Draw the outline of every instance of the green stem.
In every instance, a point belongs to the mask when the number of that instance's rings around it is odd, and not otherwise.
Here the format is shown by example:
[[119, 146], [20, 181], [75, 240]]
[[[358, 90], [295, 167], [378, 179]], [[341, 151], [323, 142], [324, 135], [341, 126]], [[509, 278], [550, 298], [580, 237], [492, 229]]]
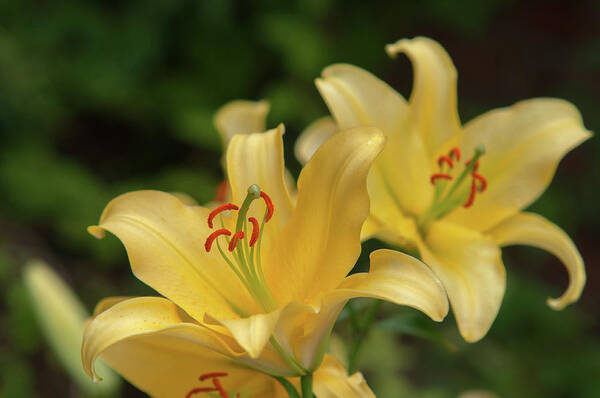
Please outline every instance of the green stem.
[[[349, 354], [348, 365], [348, 374], [353, 374], [357, 369], [358, 360], [360, 352], [371, 328], [383, 303], [381, 300], [376, 300], [368, 309], [363, 322], [354, 321], [353, 325], [360, 325], [360, 327], [355, 330], [355, 340]], [[354, 317], [355, 312], [351, 312]]]
[[301, 398], [299, 394], [293, 384], [283, 377], [277, 376], [272, 376], [281, 384], [288, 394], [289, 398]]
[[313, 398], [313, 390], [312, 392], [313, 384], [313, 378], [312, 373], [305, 375], [301, 377], [301, 382], [302, 398]]
[[278, 353], [281, 357], [293, 370], [299, 374], [306, 374], [307, 370], [302, 367], [292, 356], [288, 354], [285, 350], [278, 342], [275, 337], [271, 337], [269, 341], [273, 347]]

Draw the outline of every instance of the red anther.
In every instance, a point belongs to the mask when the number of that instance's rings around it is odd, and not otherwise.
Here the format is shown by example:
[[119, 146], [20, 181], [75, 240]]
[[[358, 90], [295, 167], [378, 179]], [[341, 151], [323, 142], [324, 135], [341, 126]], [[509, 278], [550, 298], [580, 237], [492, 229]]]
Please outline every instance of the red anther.
[[239, 241], [240, 240], [244, 238], [244, 232], [240, 230], [241, 231], [237, 231], [233, 236], [229, 244], [228, 250], [231, 252], [235, 249]]
[[454, 147], [450, 150], [449, 155], [449, 157], [452, 158], [452, 157], [456, 158], [457, 161], [460, 161], [461, 155], [460, 149], [458, 147]]
[[476, 193], [477, 191], [477, 185], [475, 181], [476, 180], [473, 180], [471, 186], [471, 188], [469, 196], [467, 200], [464, 204], [463, 206], [466, 208], [470, 207], [474, 202]]
[[439, 167], [442, 167], [442, 164], [445, 163], [451, 168], [453, 168], [453, 162], [450, 156], [443, 155], [439, 157], [437, 162]]
[[224, 202], [226, 199], [229, 188], [227, 180], [224, 180], [218, 184], [215, 195], [214, 200], [216, 202]]
[[432, 184], [436, 184], [435, 183], [437, 179], [442, 179], [451, 180], [452, 178], [453, 177], [448, 174], [440, 173], [436, 173], [431, 176], [430, 180]]
[[217, 391], [218, 391], [222, 398], [229, 398], [229, 396], [225, 390], [222, 386], [219, 380], [216, 377], [212, 379], [214, 385]]
[[204, 392], [213, 392], [218, 391], [216, 388], [212, 387], [203, 387], [199, 388], [195, 388], [191, 390], [186, 394], [185, 398], [189, 398], [196, 394]]
[[232, 210], [236, 210], [240, 209], [236, 205], [231, 203], [227, 203], [217, 207], [217, 208], [210, 212], [208, 219], [208, 224], [209, 228], [213, 228], [213, 221], [216, 216], [220, 213], [224, 211]]
[[[476, 172], [478, 170], [479, 166], [479, 161], [476, 161], [476, 162], [472, 171], [472, 172]], [[472, 159], [466, 162], [466, 166], [469, 166], [472, 160]]]
[[202, 374], [199, 378], [200, 381], [204, 381], [208, 379], [228, 376], [228, 373], [224, 372], [209, 372], [211, 373]]
[[231, 234], [230, 230], [224, 229], [219, 229], [210, 234], [207, 238], [204, 245], [207, 252], [210, 252], [212, 245], [214, 241], [218, 236], [225, 235], [230, 236]]
[[479, 182], [480, 184], [477, 189], [478, 192], [484, 192], [487, 187], [487, 180], [480, 174], [476, 172], [473, 172], [472, 175], [473, 179]]
[[269, 196], [263, 191], [262, 192], [261, 190], [260, 195], [264, 200], [267, 208], [267, 213], [266, 217], [264, 221], [267, 222], [271, 219], [272, 216], [274, 211], [274, 207], [272, 202]]
[[250, 217], [247, 221], [251, 222], [253, 227], [250, 241], [249, 242], [249, 246], [252, 247], [256, 242], [259, 236], [259, 224], [256, 218], [252, 217]]

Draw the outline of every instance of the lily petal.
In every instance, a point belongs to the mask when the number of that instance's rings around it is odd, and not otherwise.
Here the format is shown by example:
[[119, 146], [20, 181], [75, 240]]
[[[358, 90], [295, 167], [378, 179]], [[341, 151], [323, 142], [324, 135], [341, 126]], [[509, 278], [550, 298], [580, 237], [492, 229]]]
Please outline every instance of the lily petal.
[[[104, 359], [111, 358], [110, 364], [120, 370], [119, 363], [132, 364], [140, 361], [134, 357], [128, 358], [124, 351], [115, 350], [113, 354], [107, 356], [106, 352], [116, 346], [123, 347], [123, 343], [145, 336], [150, 340], [144, 340], [159, 351], [161, 347], [182, 347], [175, 354], [186, 351], [193, 352], [209, 350], [228, 358], [230, 362], [234, 359], [251, 367], [260, 369], [266, 372], [285, 376], [294, 374], [275, 352], [264, 350], [260, 359], [253, 360], [232, 337], [200, 324], [188, 322], [189, 317], [173, 303], [166, 299], [158, 297], [137, 297], [116, 304], [88, 321], [84, 331], [84, 339], [82, 347], [82, 359], [85, 371], [91, 376], [96, 377], [94, 370], [94, 362], [100, 354]], [[144, 363], [138, 363], [138, 367], [144, 368]]]
[[417, 37], [413, 39], [404, 39], [386, 46], [386, 52], [392, 57], [403, 52], [411, 59], [414, 69], [414, 82], [411, 96], [409, 101], [412, 125], [422, 136], [427, 151], [431, 159], [435, 159], [449, 147], [451, 140], [455, 139], [462, 133], [457, 108], [457, 74], [456, 69], [450, 57], [441, 45], [436, 41], [423, 37]]
[[504, 294], [506, 277], [499, 248], [495, 242], [479, 233], [444, 221], [440, 221], [432, 224], [427, 234], [425, 242], [419, 242], [419, 249], [424, 262], [429, 265], [442, 282], [445, 288], [458, 324], [459, 330], [464, 339], [469, 342], [474, 342], [482, 338], [487, 333], [497, 314]]
[[[375, 164], [384, 185], [377, 191], [388, 191], [395, 199], [402, 211], [411, 215], [418, 215], [425, 211], [433, 194], [433, 188], [429, 182], [431, 159], [427, 156], [422, 138], [418, 131], [409, 124], [409, 108], [403, 97], [387, 84], [363, 69], [350, 65], [341, 64], [328, 67], [322, 72], [322, 78], [316, 80], [316, 85], [335, 119], [340, 129], [344, 129], [361, 126], [373, 126], [381, 129], [388, 139], [387, 145]], [[380, 201], [378, 196], [371, 195], [372, 202]], [[404, 173], [395, 173], [394, 170], [402, 170]]]
[[[275, 208], [274, 215], [266, 226], [264, 237], [263, 250], [272, 244], [273, 237], [278, 235], [291, 215], [293, 207], [285, 179], [285, 174], [282, 137], [284, 133], [284, 126], [280, 124], [277, 128], [263, 133], [235, 136], [230, 142], [227, 152], [227, 167], [232, 194], [233, 202], [239, 205], [243, 202], [247, 194], [248, 187], [253, 184], [258, 184], [262, 190], [270, 196]], [[260, 220], [264, 217], [265, 206], [261, 203], [252, 205], [248, 214]]]
[[372, 163], [383, 147], [384, 138], [381, 132], [374, 128], [356, 128], [335, 135], [316, 151], [299, 176], [297, 205], [291, 218], [278, 238], [277, 244], [267, 253], [263, 267], [268, 284], [279, 303], [283, 305], [293, 300], [314, 297], [337, 286], [352, 268], [360, 252], [360, 230], [369, 212], [369, 201], [366, 184], [367, 174]]
[[248, 134], [262, 132], [266, 130], [266, 119], [270, 108], [268, 102], [261, 101], [234, 100], [226, 104], [219, 108], [214, 117], [214, 123], [222, 138], [225, 148], [234, 135], [239, 134]]
[[307, 127], [300, 135], [296, 141], [294, 150], [296, 158], [303, 164], [306, 164], [319, 147], [328, 139], [333, 135], [339, 131], [338, 127], [333, 118], [326, 116], [316, 120]]
[[348, 377], [347, 371], [341, 363], [331, 355], [325, 355], [323, 362], [319, 369], [314, 374], [314, 394], [320, 398], [375, 398], [375, 394], [371, 391], [360, 371]]
[[210, 317], [207, 313], [207, 319], [212, 323], [218, 323], [225, 327], [242, 347], [247, 351], [252, 358], [257, 358], [262, 352], [269, 340], [280, 315], [281, 309], [269, 313], [253, 315], [249, 317], [236, 319], [217, 319]]
[[570, 281], [569, 286], [560, 298], [548, 298], [547, 303], [551, 308], [558, 310], [562, 309], [569, 304], [578, 300], [585, 284], [586, 276], [583, 260], [579, 252], [573, 242], [565, 232], [557, 226], [543, 217], [537, 214], [521, 212], [503, 221], [487, 233], [499, 246], [520, 245], [530, 245], [548, 251], [560, 259], [568, 271]]
[[175, 196], [157, 191], [138, 191], [122, 195], [112, 200], [105, 209], [101, 217], [99, 226], [88, 227], [89, 232], [100, 239], [106, 230], [116, 235], [125, 245], [134, 275], [174, 302], [196, 319], [201, 319], [207, 311], [220, 318], [236, 317], [241, 312], [247, 313], [258, 312], [258, 308], [242, 284], [215, 250], [208, 254], [201, 243], [212, 232], [207, 225], [209, 210], [202, 207], [191, 207], [184, 204]]
[[456, 210], [448, 215], [448, 220], [481, 231], [485, 231], [529, 205], [539, 197], [551, 181], [559, 162], [565, 154], [590, 137], [591, 133], [584, 128], [580, 113], [575, 106], [564, 100], [548, 98], [539, 98], [519, 102], [510, 107], [493, 110], [478, 117], [466, 125], [460, 146], [464, 153], [472, 154], [476, 146], [483, 145], [487, 153], [481, 158], [479, 172], [488, 180], [488, 186], [485, 192], [477, 196], [474, 205], [467, 209], [461, 208]]
[[445, 291], [442, 284], [429, 267], [414, 257], [397, 251], [385, 249], [379, 249], [370, 254], [370, 271], [366, 273], [358, 273], [350, 276], [337, 288], [336, 292], [345, 294], [349, 297], [369, 297], [383, 299], [401, 305], [409, 306], [421, 311], [434, 320], [440, 322], [447, 315], [449, 306]]

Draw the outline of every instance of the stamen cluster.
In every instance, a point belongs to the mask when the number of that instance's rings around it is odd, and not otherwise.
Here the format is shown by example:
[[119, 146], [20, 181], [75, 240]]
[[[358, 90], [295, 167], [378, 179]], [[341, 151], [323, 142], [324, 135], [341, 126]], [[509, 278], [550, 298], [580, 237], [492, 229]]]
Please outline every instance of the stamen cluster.
[[[220, 254], [229, 266], [243, 283], [247, 289], [264, 309], [268, 311], [275, 308], [275, 302], [268, 288], [262, 271], [261, 262], [260, 244], [265, 223], [272, 218], [274, 211], [274, 206], [269, 196], [254, 183], [248, 189], [248, 193], [240, 208], [232, 203], [223, 204], [211, 211], [207, 221], [209, 228], [213, 229], [216, 217], [227, 211], [237, 211], [238, 215], [234, 232], [224, 227], [223, 219], [221, 218], [222, 228], [216, 230], [207, 237], [204, 244], [206, 252], [210, 252], [215, 241]], [[254, 200], [262, 197], [266, 207], [266, 210], [261, 225], [255, 217], [246, 217], [251, 204]], [[227, 244], [227, 249], [231, 254], [231, 258], [221, 247], [219, 241], [221, 237], [225, 237]], [[252, 229], [249, 240], [247, 236], [247, 228], [248, 222]]]
[[[202, 382], [209, 379], [212, 380], [213, 387], [198, 387], [191, 390], [186, 394], [185, 398], [191, 398], [193, 395], [201, 393], [208, 393], [217, 392], [221, 398], [230, 398], [228, 394], [220, 382], [219, 378], [228, 376], [228, 373], [224, 372], [210, 372], [212, 373], [207, 373], [200, 376], [199, 379]], [[236, 398], [240, 398], [240, 393], [236, 394]]]
[[[456, 164], [461, 158], [461, 152], [459, 148], [453, 147], [447, 155], [442, 155], [437, 159], [437, 163], [439, 170], [430, 176], [430, 181], [435, 187], [435, 192], [434, 199], [431, 205], [419, 222], [421, 229], [427, 229], [430, 222], [447, 214], [454, 209], [461, 205], [466, 208], [472, 207], [476, 194], [484, 192], [487, 187], [487, 180], [478, 172], [479, 164], [479, 158], [483, 155], [485, 151], [483, 147], [477, 147], [473, 157], [465, 163], [465, 169], [455, 178], [452, 172], [455, 168]], [[469, 194], [465, 195], [463, 190], [459, 190], [466, 177], [471, 175], [471, 181]], [[447, 185], [450, 181], [454, 181], [451, 185]]]

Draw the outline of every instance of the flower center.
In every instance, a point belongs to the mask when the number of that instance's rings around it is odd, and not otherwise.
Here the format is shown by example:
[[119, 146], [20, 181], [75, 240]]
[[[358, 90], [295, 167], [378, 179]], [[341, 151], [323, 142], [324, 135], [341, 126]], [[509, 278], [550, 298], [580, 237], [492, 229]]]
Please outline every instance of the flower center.
[[[198, 387], [191, 390], [186, 394], [185, 398], [191, 398], [193, 395], [201, 393], [210, 393], [217, 392], [221, 398], [231, 398], [221, 384], [219, 378], [228, 376], [228, 373], [222, 372], [210, 372], [212, 373], [207, 373], [200, 376], [199, 379], [202, 382], [211, 378], [213, 387]], [[236, 394], [236, 398], [240, 398], [240, 393]]]
[[[242, 282], [248, 291], [262, 308], [268, 312], [276, 309], [277, 305], [269, 289], [263, 274], [261, 263], [261, 242], [265, 224], [273, 217], [274, 207], [270, 198], [258, 185], [254, 184], [248, 188], [247, 196], [241, 206], [230, 203], [219, 206], [210, 213], [207, 221], [209, 228], [213, 229], [215, 218], [225, 211], [237, 211], [237, 221], [233, 232], [225, 228], [222, 218], [221, 223], [222, 228], [216, 230], [207, 237], [204, 245], [207, 252], [211, 251], [215, 243], [220, 254], [235, 274]], [[252, 202], [261, 197], [267, 206], [263, 219], [260, 225], [256, 218], [246, 216]], [[225, 239], [227, 252], [221, 247], [220, 240]], [[251, 233], [248, 238], [248, 227], [251, 227]]]
[[[482, 175], [478, 173], [479, 163], [479, 159], [485, 152], [484, 146], [480, 146], [475, 149], [473, 157], [466, 162], [462, 172], [458, 173], [458, 163], [461, 157], [461, 151], [456, 147], [451, 149], [447, 155], [443, 155], [438, 158], [438, 172], [431, 175], [430, 181], [435, 187], [434, 199], [431, 205], [419, 220], [419, 227], [422, 231], [426, 231], [430, 223], [446, 215], [461, 205], [466, 208], [471, 207], [475, 200], [476, 194], [484, 192], [487, 186], [487, 180]], [[465, 184], [469, 175], [471, 176], [470, 187], [468, 191], [461, 189]]]

